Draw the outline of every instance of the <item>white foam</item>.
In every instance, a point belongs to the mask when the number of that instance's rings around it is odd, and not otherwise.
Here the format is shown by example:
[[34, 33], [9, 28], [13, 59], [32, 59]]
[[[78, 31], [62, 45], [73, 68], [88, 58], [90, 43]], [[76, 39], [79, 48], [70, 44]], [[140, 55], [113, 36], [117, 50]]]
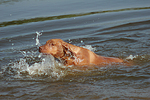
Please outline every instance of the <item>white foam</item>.
[[130, 60], [132, 60], [140, 56], [136, 55], [134, 56], [132, 55], [129, 56], [125, 59]]
[[[21, 78], [22, 74], [22, 73], [26, 73], [30, 76], [32, 77], [33, 76], [40, 76], [44, 75], [49, 77], [50, 78], [59, 80], [57, 79], [59, 79], [65, 75], [64, 70], [61, 70], [59, 65], [63, 66], [60, 64], [57, 63], [59, 62], [56, 62], [53, 56], [49, 55], [43, 55], [41, 56], [42, 62], [37, 62], [39, 63], [35, 62], [34, 64], [30, 65], [28, 63], [26, 59], [22, 58], [21, 57], [19, 62], [17, 62], [13, 63], [13, 65], [9, 67], [13, 68], [13, 72], [14, 71], [17, 73], [15, 77], [16, 78]], [[10, 71], [10, 73], [8, 74], [10, 74], [14, 73]]]
[[58, 79], [64, 75], [64, 73], [60, 70], [58, 69], [56, 65], [57, 65], [53, 56], [49, 55], [46, 55], [43, 59], [42, 57], [42, 62], [40, 63], [35, 63], [29, 67], [28, 66], [27, 70], [30, 75], [49, 75], [47, 76], [58, 78]]
[[94, 51], [92, 52], [96, 51], [96, 48], [91, 46], [92, 45], [84, 45], [86, 46], [81, 46], [81, 47], [91, 50], [89, 51]]

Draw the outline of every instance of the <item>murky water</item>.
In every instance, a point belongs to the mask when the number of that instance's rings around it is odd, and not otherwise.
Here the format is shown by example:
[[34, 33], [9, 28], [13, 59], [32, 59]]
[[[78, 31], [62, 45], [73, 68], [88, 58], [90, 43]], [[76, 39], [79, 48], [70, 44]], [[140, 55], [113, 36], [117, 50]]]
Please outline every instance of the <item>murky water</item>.
[[[61, 0], [49, 1], [51, 0], [0, 0], [0, 35], [1, 33], [0, 40], [0, 99], [103, 99], [101, 100], [121, 99], [150, 100], [150, 25], [150, 0], [128, 0], [124, 1], [116, 0], [111, 1], [105, 0], [84, 1], [82, 0], [77, 1]], [[38, 47], [44, 44], [48, 39], [59, 38], [69, 43], [87, 48], [102, 56], [116, 57], [131, 61], [136, 64], [130, 67], [121, 65], [106, 66], [101, 68], [96, 66], [92, 69], [84, 68], [86, 70], [72, 69], [73, 66], [66, 67], [56, 60], [50, 55], [43, 55], [38, 52]]]

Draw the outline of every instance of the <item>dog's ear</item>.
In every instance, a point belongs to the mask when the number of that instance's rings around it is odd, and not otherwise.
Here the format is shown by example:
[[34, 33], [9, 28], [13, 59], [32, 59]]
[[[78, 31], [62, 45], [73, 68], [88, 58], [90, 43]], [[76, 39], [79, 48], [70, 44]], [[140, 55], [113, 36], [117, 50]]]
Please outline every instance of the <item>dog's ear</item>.
[[75, 50], [74, 45], [67, 43], [63, 41], [62, 40], [62, 45], [65, 53], [66, 55], [75, 56], [76, 54]]

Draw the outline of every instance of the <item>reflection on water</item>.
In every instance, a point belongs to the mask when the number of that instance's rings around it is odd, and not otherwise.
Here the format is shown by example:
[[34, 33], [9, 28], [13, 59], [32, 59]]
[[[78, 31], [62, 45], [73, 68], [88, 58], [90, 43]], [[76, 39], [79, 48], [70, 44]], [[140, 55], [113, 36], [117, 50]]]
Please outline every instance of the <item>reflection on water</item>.
[[36, 22], [50, 20], [56, 20], [66, 18], [78, 17], [83, 16], [97, 14], [104, 13], [117, 12], [124, 11], [137, 10], [150, 9], [150, 7], [143, 7], [139, 8], [132, 8], [120, 9], [114, 10], [100, 11], [85, 13], [76, 14], [62, 15], [58, 16], [44, 17], [33, 18], [29, 19], [17, 20], [6, 22], [2, 22], [0, 23], [0, 27], [2, 27], [10, 25], [17, 25], [27, 23]]
[[1, 4], [6, 3], [15, 2], [22, 1], [20, 0], [1, 0], [0, 3]]

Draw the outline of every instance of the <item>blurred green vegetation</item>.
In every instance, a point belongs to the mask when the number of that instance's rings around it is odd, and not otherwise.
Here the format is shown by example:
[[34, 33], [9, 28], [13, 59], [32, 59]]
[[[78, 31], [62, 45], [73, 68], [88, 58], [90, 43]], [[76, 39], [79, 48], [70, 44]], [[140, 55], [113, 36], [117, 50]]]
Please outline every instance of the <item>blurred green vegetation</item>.
[[113, 12], [118, 12], [122, 11], [135, 10], [150, 9], [150, 7], [142, 7], [140, 8], [130, 8], [122, 9], [114, 10], [100, 11], [85, 13], [75, 14], [61, 15], [58, 16], [44, 17], [33, 18], [29, 19], [17, 20], [5, 22], [1, 22], [0, 25], [0, 27], [3, 27], [11, 25], [18, 25], [26, 23], [37, 22], [50, 20], [54, 20], [68, 18], [77, 17], [89, 15], [96, 14], [104, 13]]

